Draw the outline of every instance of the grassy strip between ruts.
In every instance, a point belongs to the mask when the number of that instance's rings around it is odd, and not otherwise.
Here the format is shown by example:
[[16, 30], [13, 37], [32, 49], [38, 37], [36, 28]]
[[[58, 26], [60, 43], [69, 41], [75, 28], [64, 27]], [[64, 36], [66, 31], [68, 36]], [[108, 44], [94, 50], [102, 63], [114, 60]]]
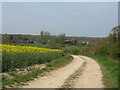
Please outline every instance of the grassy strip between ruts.
[[48, 72], [57, 68], [64, 66], [69, 63], [70, 63], [70, 60], [71, 62], [73, 58], [71, 57], [73, 56], [68, 55], [66, 56], [65, 56], [59, 59], [57, 59], [52, 62], [48, 64], [47, 63], [47, 67], [42, 69], [36, 69], [30, 73], [20, 76], [17, 76], [12, 79], [3, 81], [3, 89], [7, 86], [14, 87], [19, 85], [23, 85], [27, 82], [34, 79], [35, 78], [37, 78], [39, 76], [43, 76], [45, 72]]
[[61, 87], [64, 88], [73, 88], [75, 82], [77, 78], [78, 78], [83, 74], [81, 73], [85, 70], [86, 62], [84, 62], [81, 67], [78, 68], [80, 69], [78, 69], [66, 79], [64, 83]]
[[103, 84], [104, 84], [106, 88], [118, 88], [118, 63], [120, 62], [117, 62], [113, 61], [108, 58], [102, 56], [90, 55], [83, 55], [86, 56], [90, 57], [96, 60], [101, 66], [101, 68], [103, 72]]

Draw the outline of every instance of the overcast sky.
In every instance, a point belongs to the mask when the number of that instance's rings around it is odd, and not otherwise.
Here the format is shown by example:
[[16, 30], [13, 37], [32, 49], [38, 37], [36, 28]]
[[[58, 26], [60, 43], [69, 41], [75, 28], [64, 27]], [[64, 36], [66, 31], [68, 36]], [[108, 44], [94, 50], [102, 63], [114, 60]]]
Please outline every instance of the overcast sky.
[[40, 2], [36, 3], [32, 2], [26, 2], [28, 3], [22, 2], [14, 3], [16, 2], [10, 2], [12, 3], [2, 3], [2, 16], [3, 21], [2, 24], [3, 26], [2, 33], [6, 33], [29, 34], [33, 34], [38, 35], [40, 32], [42, 30], [51, 32], [53, 34], [57, 35], [61, 33], [65, 33], [66, 35], [73, 36], [83, 36], [96, 37], [94, 36], [100, 37], [104, 37], [108, 35], [113, 27], [118, 25], [118, 3], [116, 2], [72, 2], [73, 3], [67, 2], [68, 3], [62, 2], [56, 2], [58, 3], [52, 2], [51, 3], [45, 2], [44, 3]]

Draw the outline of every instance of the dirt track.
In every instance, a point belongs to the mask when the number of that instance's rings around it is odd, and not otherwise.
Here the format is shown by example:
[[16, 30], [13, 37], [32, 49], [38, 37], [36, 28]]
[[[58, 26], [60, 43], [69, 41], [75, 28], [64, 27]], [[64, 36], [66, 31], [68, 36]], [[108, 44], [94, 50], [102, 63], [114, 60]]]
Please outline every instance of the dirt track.
[[86, 62], [85, 70], [83, 71], [81, 76], [74, 81], [73, 87], [76, 88], [102, 88], [104, 87], [102, 83], [102, 73], [100, 69], [100, 66], [96, 63], [97, 62], [87, 57], [83, 56], [77, 56], [73, 55], [73, 59], [71, 63], [63, 67], [53, 71], [42, 77], [38, 78], [33, 81], [29, 82], [28, 85], [21, 87], [24, 88], [61, 88], [62, 85], [64, 85], [65, 80], [69, 78], [72, 74], [74, 74], [76, 70], [80, 69], [80, 68], [83, 64], [84, 63]]
[[104, 86], [102, 82], [102, 73], [100, 67], [96, 61], [88, 57], [83, 56], [79, 56], [85, 60], [86, 64], [85, 70], [83, 71], [81, 76], [77, 79], [74, 85], [74, 88], [104, 88]]

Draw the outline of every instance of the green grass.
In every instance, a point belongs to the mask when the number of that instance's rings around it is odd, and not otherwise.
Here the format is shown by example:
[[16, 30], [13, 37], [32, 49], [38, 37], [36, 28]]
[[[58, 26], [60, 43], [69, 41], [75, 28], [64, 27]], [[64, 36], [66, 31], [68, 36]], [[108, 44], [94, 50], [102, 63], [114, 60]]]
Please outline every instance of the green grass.
[[96, 60], [101, 66], [101, 68], [103, 72], [103, 82], [106, 88], [118, 88], [118, 62], [113, 61], [108, 58], [102, 56], [90, 55], [86, 55], [84, 56], [88, 56]]
[[47, 63], [47, 67], [42, 69], [36, 69], [30, 73], [24, 75], [18, 76], [16, 76], [12, 79], [7, 80], [9, 79], [7, 79], [3, 81], [3, 87], [8, 86], [12, 87], [17, 84], [17, 85], [21, 85], [24, 84], [24, 83], [34, 79], [35, 78], [37, 78], [39, 76], [43, 76], [44, 74], [44, 72], [48, 72], [52, 70], [63, 66], [67, 64], [72, 60], [72, 56], [69, 56], [67, 55], [59, 59], [57, 59], [52, 62], [48, 64]]
[[66, 45], [60, 49], [64, 50], [75, 49], [80, 49], [85, 47], [89, 47], [87, 46], [74, 46], [70, 45]]
[[62, 66], [64, 66], [69, 63], [72, 59], [72, 56], [67, 56], [64, 58], [56, 59], [56, 60], [48, 64], [47, 63], [47, 67], [58, 68]]
[[2, 87], [2, 75], [0, 75], [0, 90]]
[[20, 84], [22, 84], [24, 81], [24, 83], [28, 81], [33, 80], [33, 78], [35, 78], [39, 75], [43, 75], [41, 74], [48, 70], [49, 69], [45, 68], [43, 69], [37, 69], [35, 70], [31, 73], [26, 74], [21, 76], [17, 76], [12, 79], [8, 80], [4, 80], [3, 83], [3, 87], [6, 86], [12, 86], [10, 87], [14, 86], [15, 83]]

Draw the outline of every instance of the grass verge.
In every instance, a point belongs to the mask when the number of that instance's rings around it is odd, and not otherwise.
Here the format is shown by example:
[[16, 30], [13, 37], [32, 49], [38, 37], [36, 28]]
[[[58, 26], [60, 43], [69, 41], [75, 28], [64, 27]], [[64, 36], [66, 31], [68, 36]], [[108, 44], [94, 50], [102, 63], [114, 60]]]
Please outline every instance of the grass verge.
[[52, 62], [48, 64], [47, 63], [47, 67], [50, 67], [55, 69], [61, 67], [61, 66], [65, 66], [66, 64], [71, 63], [69, 62], [73, 59], [72, 56], [68, 55], [69, 56], [66, 56], [62, 58], [57, 59]]
[[48, 72], [55, 69], [63, 66], [67, 64], [72, 60], [72, 56], [67, 55], [59, 59], [57, 59], [50, 63], [46, 65], [48, 67], [41, 69], [36, 69], [30, 73], [23, 75], [19, 76], [15, 76], [14, 78], [7, 80], [8, 79], [4, 79], [2, 85], [3, 83], [3, 88], [8, 87], [15, 87], [19, 85], [23, 85], [27, 82], [34, 79], [35, 77], [36, 79], [39, 75], [39, 77], [44, 75], [46, 71], [47, 72]]
[[102, 56], [90, 55], [84, 55], [90, 57], [96, 60], [101, 66], [101, 68], [103, 72], [103, 84], [104, 84], [106, 88], [118, 88], [118, 62], [113, 61], [108, 58]]

